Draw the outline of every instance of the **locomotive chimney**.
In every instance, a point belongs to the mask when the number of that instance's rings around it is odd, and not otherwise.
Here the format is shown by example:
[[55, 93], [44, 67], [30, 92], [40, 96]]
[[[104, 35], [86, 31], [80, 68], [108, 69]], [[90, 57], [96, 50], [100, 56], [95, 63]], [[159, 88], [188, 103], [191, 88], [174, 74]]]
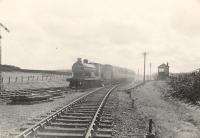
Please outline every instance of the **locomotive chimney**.
[[79, 61], [77, 62], [82, 62], [82, 59], [80, 58], [76, 59]]
[[84, 59], [83, 62], [87, 64], [88, 63], [88, 59]]

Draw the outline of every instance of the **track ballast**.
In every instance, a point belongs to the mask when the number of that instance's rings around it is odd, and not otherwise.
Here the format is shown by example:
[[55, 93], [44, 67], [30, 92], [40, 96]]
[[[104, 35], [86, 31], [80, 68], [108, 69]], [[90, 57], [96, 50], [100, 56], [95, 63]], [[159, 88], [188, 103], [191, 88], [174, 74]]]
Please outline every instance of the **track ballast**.
[[17, 136], [16, 138], [28, 138], [32, 137], [39, 138], [87, 138], [91, 137], [96, 138], [108, 138], [112, 137], [112, 128], [113, 120], [111, 112], [110, 112], [106, 106], [105, 110], [104, 107], [108, 98], [110, 94], [116, 86], [107, 86], [91, 92], [77, 99], [71, 103], [65, 106], [46, 117], [39, 122], [24, 131]]

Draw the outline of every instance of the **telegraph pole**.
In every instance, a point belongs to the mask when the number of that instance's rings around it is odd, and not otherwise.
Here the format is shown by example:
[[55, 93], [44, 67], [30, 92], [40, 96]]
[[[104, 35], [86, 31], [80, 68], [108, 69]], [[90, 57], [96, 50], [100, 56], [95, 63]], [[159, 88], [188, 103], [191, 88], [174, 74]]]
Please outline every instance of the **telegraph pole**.
[[151, 62], [150, 64], [150, 81], [151, 79]]
[[145, 52], [143, 53], [144, 59], [144, 73], [143, 80], [145, 83], [145, 75], [146, 63], [146, 58], [147, 52]]
[[4, 90], [3, 89], [3, 85], [2, 76], [2, 49], [1, 40], [2, 38], [1, 33], [1, 29], [2, 27], [5, 31], [10, 32], [7, 27], [5, 27], [1, 22], [0, 25], [0, 91]]

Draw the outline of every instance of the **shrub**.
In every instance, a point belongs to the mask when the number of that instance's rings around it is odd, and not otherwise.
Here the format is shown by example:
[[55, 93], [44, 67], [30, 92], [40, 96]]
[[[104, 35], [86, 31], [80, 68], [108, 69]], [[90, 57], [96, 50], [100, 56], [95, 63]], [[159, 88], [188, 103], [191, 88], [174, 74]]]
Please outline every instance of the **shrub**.
[[180, 99], [187, 100], [187, 101], [192, 103], [195, 104], [200, 100], [200, 72], [198, 71], [199, 72], [186, 73], [182, 73], [170, 76], [170, 80], [169, 84], [171, 85], [174, 90], [175, 91], [171, 93], [172, 96]]

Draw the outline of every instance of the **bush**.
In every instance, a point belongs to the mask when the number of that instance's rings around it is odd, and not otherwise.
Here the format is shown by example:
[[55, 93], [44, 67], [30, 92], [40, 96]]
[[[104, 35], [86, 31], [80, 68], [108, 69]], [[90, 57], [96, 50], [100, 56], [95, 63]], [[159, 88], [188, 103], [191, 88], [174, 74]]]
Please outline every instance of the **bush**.
[[174, 92], [170, 94], [174, 97], [182, 99], [192, 103], [195, 104], [200, 100], [200, 72], [194, 72], [190, 73], [182, 73], [170, 76], [170, 80], [169, 84], [171, 85], [174, 90]]

